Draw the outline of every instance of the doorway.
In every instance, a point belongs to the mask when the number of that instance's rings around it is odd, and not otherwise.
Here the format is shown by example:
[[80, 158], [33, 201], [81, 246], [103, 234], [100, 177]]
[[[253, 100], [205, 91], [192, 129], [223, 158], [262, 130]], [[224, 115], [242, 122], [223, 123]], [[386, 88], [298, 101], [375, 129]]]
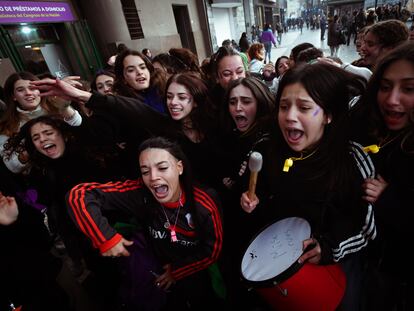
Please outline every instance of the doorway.
[[264, 23], [265, 23], [264, 19], [263, 8], [262, 6], [256, 6], [256, 25], [261, 29], [263, 29]]
[[4, 28], [17, 53], [22, 64], [23, 69], [37, 75], [51, 74], [61, 78], [71, 74], [72, 70], [65, 53], [61, 45], [59, 36], [54, 24], [26, 24], [24, 25], [10, 25], [4, 26]]
[[194, 38], [192, 31], [191, 22], [189, 16], [188, 9], [187, 5], [172, 5], [173, 11], [174, 16], [177, 29], [181, 41], [182, 47], [190, 49], [193, 53], [197, 54]]
[[266, 7], [264, 8], [265, 12], [265, 22], [266, 24], [270, 24], [274, 30], [273, 17], [273, 12], [271, 7]]
[[223, 41], [226, 40], [230, 40], [234, 39], [232, 33], [232, 29], [231, 25], [230, 16], [231, 16], [228, 8], [213, 8], [212, 10], [214, 18], [214, 25], [217, 43], [219, 47], [221, 46]]

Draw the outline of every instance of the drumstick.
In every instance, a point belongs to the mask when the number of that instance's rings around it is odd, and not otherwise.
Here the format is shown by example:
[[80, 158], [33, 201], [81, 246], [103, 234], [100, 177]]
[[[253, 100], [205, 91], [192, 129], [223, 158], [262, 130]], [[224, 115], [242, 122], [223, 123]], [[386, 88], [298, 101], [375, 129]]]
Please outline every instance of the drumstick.
[[257, 182], [258, 172], [261, 170], [263, 161], [262, 155], [258, 152], [253, 152], [250, 156], [248, 165], [249, 167], [250, 172], [250, 176], [248, 194], [249, 199], [253, 199], [255, 195], [256, 186]]

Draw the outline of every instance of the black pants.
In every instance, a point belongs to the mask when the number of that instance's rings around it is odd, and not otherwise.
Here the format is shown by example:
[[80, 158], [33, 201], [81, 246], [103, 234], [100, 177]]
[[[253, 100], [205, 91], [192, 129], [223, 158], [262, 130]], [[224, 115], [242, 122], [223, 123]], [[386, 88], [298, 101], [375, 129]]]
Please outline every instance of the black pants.
[[361, 303], [361, 293], [363, 282], [364, 255], [365, 254], [361, 252], [357, 252], [349, 255], [344, 259], [340, 262], [342, 268], [346, 276], [347, 281], [344, 296], [339, 307], [338, 307], [337, 311], [359, 311]]

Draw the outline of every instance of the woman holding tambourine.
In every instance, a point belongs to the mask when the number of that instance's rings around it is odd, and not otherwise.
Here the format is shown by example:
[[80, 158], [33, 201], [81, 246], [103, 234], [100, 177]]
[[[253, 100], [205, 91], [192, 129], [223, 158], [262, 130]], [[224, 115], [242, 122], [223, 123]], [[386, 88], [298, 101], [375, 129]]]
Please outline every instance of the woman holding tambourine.
[[[340, 262], [347, 278], [347, 289], [341, 304], [342, 310], [357, 310], [358, 299], [358, 262], [360, 258], [358, 254], [376, 234], [372, 206], [362, 199], [362, 185], [364, 178], [373, 175], [373, 164], [360, 145], [349, 141], [349, 100], [363, 90], [364, 85], [354, 76], [336, 67], [325, 64], [306, 64], [289, 70], [281, 81], [276, 101], [279, 128], [277, 134], [280, 138], [268, 154], [264, 154], [263, 158], [273, 159], [265, 162], [263, 169], [272, 174], [268, 181], [271, 192], [267, 197], [261, 198], [270, 204], [268, 222], [291, 217], [300, 217], [310, 224], [311, 236], [303, 240], [303, 252], [296, 261], [300, 264], [306, 263], [318, 265], [326, 265]], [[245, 192], [241, 199], [242, 208], [249, 213], [260, 203], [257, 197], [250, 198]]]

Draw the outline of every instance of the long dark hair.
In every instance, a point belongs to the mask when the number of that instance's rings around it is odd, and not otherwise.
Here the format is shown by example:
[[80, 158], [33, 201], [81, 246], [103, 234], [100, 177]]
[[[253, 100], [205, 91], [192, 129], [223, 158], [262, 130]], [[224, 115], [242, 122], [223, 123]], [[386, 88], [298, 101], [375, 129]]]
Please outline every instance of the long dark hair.
[[[276, 99], [276, 105], [278, 110], [284, 89], [288, 86], [299, 82], [305, 89], [311, 98], [323, 109], [324, 113], [331, 117], [331, 122], [325, 126], [324, 134], [318, 147], [316, 154], [309, 159], [316, 162], [320, 163], [324, 163], [324, 172], [330, 174], [328, 182], [331, 189], [337, 189], [338, 183], [346, 187], [347, 179], [349, 167], [346, 163], [349, 163], [349, 150], [350, 128], [349, 105], [350, 99], [364, 91], [364, 85], [363, 80], [354, 75], [334, 66], [327, 64], [318, 63], [313, 65], [305, 64], [301, 64], [287, 71], [280, 82], [279, 88]], [[280, 139], [286, 147], [287, 145], [281, 132], [279, 130]], [[338, 165], [340, 163], [345, 165]]]
[[167, 98], [167, 92], [170, 85], [174, 82], [181, 85], [185, 86], [189, 92], [192, 96], [195, 103], [197, 103], [197, 107], [194, 107], [189, 115], [189, 117], [192, 123], [192, 127], [204, 137], [210, 133], [214, 129], [216, 121], [214, 118], [212, 108], [213, 110], [213, 105], [211, 100], [209, 91], [208, 87], [204, 81], [198, 76], [189, 72], [185, 72], [187, 73], [176, 74], [170, 77], [167, 83], [166, 87], [166, 91], [165, 98]]
[[171, 48], [168, 53], [162, 53], [157, 55], [152, 59], [152, 63], [158, 62], [164, 67], [168, 74], [172, 74], [183, 73], [189, 71], [200, 74], [201, 76], [201, 72], [197, 55], [190, 50], [186, 48]]
[[115, 80], [116, 77], [115, 76], [114, 72], [107, 70], [100, 70], [98, 71], [97, 71], [92, 81], [90, 86], [92, 90], [98, 91], [97, 90], [97, 88], [96, 81], [99, 76], [104, 75], [111, 77]]
[[[273, 118], [275, 113], [275, 100], [274, 96], [269, 89], [263, 82], [258, 79], [254, 77], [246, 77], [231, 81], [225, 95], [225, 102], [228, 108], [230, 96], [231, 91], [237, 86], [242, 85], [246, 87], [251, 91], [257, 102], [257, 106], [256, 117], [255, 123], [249, 131], [257, 125], [259, 126], [259, 128], [263, 125], [268, 125], [267, 121]], [[230, 123], [232, 129], [234, 126], [234, 122], [231, 117], [227, 109], [226, 108], [227, 113], [224, 114], [223, 119], [223, 124], [227, 124], [227, 130], [231, 129], [229, 128]]]
[[382, 47], [393, 48], [403, 43], [408, 40], [409, 35], [409, 31], [407, 26], [404, 22], [394, 19], [390, 19], [392, 20], [388, 20], [377, 22], [379, 23], [374, 24], [367, 29], [366, 33], [370, 32], [376, 36], [378, 40], [378, 42]]
[[[368, 143], [376, 143], [387, 135], [388, 129], [379, 108], [377, 101], [377, 97], [383, 76], [386, 70], [394, 63], [398, 61], [403, 60], [414, 64], [414, 42], [408, 42], [399, 46], [385, 55], [376, 66], [373, 74], [370, 79], [365, 93], [358, 105], [353, 109], [352, 118], [356, 125], [359, 132], [367, 133], [368, 137], [366, 138]], [[408, 131], [407, 136], [413, 136], [414, 128], [413, 123], [411, 126], [411, 130]], [[413, 139], [406, 138], [405, 140], [413, 141]], [[354, 133], [355, 137], [361, 133]], [[413, 149], [414, 145], [410, 147]]]
[[60, 133], [65, 143], [65, 149], [64, 154], [65, 158], [80, 159], [76, 156], [79, 156], [88, 163], [91, 163], [101, 170], [108, 169], [111, 162], [118, 157], [117, 149], [110, 145], [106, 146], [91, 144], [88, 138], [84, 138], [79, 127], [72, 127], [62, 120], [60, 116], [54, 115], [44, 115], [31, 120], [22, 126], [19, 132], [10, 137], [10, 138], [4, 146], [4, 152], [7, 159], [14, 153], [28, 152], [30, 164], [34, 167], [39, 168], [44, 173], [56, 159], [52, 159], [39, 152], [33, 143], [31, 135], [31, 130], [35, 124], [42, 123], [48, 125]]
[[182, 162], [183, 166], [183, 173], [179, 177], [180, 183], [183, 188], [184, 192], [186, 196], [186, 200], [190, 203], [190, 206], [194, 206], [194, 202], [193, 190], [194, 182], [191, 167], [189, 161], [182, 150], [178, 143], [163, 137], [154, 137], [148, 139], [141, 143], [138, 150], [138, 156], [145, 150], [151, 148], [155, 148], [164, 150], [170, 153], [174, 157], [178, 160]]
[[280, 75], [278, 68], [280, 62], [284, 59], [289, 60], [289, 57], [285, 56], [281, 56], [276, 60], [275, 67], [276, 77], [279, 77]]
[[61, 134], [65, 142], [72, 141], [74, 138], [69, 125], [57, 116], [49, 115], [45, 116], [42, 116], [28, 121], [20, 130], [20, 131], [12, 136], [5, 145], [4, 150], [7, 159], [14, 153], [20, 153], [27, 150], [31, 164], [40, 167], [44, 168], [46, 164], [50, 159], [44, 155], [39, 152], [34, 145], [32, 141], [31, 134], [31, 130], [33, 126], [39, 123], [42, 123], [50, 126]]
[[126, 49], [117, 56], [116, 58], [114, 70], [115, 73], [114, 90], [118, 95], [129, 97], [136, 97], [139, 92], [135, 90], [127, 84], [125, 83], [124, 74], [124, 66], [123, 62], [126, 57], [130, 55], [137, 56], [141, 58], [144, 62], [150, 73], [150, 83], [149, 88], [153, 88], [157, 91], [158, 95], [163, 96], [165, 88], [165, 78], [163, 74], [155, 70], [150, 60], [145, 55], [140, 52], [133, 50]]

